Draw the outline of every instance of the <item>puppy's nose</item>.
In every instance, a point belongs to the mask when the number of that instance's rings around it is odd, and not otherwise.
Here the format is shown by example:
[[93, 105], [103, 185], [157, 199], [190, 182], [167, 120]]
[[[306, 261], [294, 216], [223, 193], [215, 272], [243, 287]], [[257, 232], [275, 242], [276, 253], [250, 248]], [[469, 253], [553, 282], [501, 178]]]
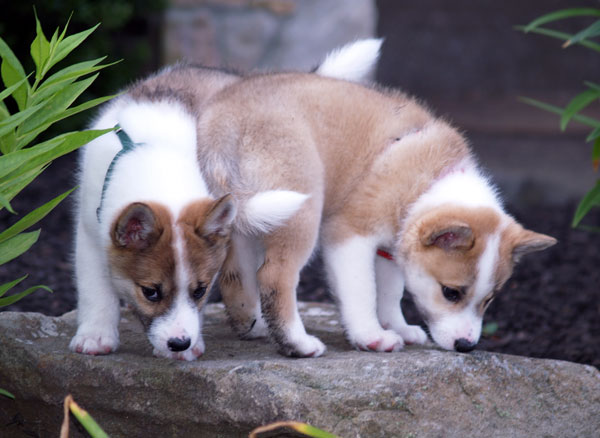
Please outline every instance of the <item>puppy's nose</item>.
[[470, 341], [464, 338], [460, 338], [455, 341], [454, 346], [455, 350], [459, 352], [467, 352], [471, 351], [475, 348], [476, 344], [476, 343]]
[[189, 347], [191, 343], [191, 339], [187, 337], [184, 337], [180, 338], [170, 338], [167, 343], [168, 348], [172, 351], [175, 352], [183, 351], [189, 348]]

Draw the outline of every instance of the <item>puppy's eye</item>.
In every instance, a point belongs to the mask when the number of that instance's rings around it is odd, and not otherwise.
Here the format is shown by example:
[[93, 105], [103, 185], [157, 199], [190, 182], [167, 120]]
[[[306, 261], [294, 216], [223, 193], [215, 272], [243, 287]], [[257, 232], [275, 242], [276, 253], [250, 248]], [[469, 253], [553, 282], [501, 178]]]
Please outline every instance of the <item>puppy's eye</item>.
[[200, 283], [197, 288], [193, 291], [192, 295], [195, 300], [199, 300], [200, 299], [206, 294], [206, 290], [207, 288], [204, 284]]
[[462, 298], [463, 292], [457, 289], [454, 289], [446, 286], [442, 286], [442, 292], [445, 299], [450, 302], [455, 303], [459, 302]]
[[142, 293], [143, 293], [145, 298], [149, 301], [153, 302], [157, 302], [161, 300], [162, 296], [161, 285], [154, 287], [149, 287], [141, 286]]

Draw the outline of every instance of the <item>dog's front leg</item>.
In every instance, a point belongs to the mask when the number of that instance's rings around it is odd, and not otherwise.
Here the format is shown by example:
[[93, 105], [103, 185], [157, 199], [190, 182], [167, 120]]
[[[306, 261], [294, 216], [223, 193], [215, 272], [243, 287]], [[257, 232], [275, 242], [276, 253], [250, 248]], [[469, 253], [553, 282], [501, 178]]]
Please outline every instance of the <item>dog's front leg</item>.
[[397, 333], [401, 335], [406, 344], [422, 344], [426, 342], [427, 336], [423, 329], [417, 325], [408, 325], [403, 315], [400, 303], [404, 292], [404, 278], [401, 269], [394, 262], [381, 257], [376, 257], [375, 264], [377, 291], [377, 311], [379, 320], [382, 326], [393, 330]]
[[376, 309], [377, 307], [374, 262], [377, 246], [376, 239], [372, 237], [355, 235], [339, 243], [325, 246], [323, 253], [324, 259], [332, 289], [339, 302], [339, 306], [348, 339], [357, 349], [384, 352], [399, 351], [404, 344], [402, 337], [396, 331], [383, 329], [378, 321]]
[[86, 231], [81, 223], [79, 222], [76, 236], [75, 263], [77, 287], [78, 291], [78, 329], [70, 344], [70, 349], [75, 352], [94, 355], [107, 354], [117, 349], [119, 342], [118, 325], [120, 314], [120, 308], [119, 301], [110, 283], [105, 255], [98, 242], [91, 236]]

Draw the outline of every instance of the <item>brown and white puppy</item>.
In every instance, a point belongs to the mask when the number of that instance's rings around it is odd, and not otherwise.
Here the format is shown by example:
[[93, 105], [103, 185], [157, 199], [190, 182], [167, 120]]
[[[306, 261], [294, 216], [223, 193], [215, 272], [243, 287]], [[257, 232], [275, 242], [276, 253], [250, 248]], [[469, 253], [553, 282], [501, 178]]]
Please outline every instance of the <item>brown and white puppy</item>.
[[[180, 65], [165, 70], [136, 84], [106, 106], [92, 127], [96, 130], [120, 126], [120, 131], [107, 133], [82, 148], [79, 197], [76, 212], [76, 234], [75, 263], [78, 294], [78, 329], [70, 344], [72, 351], [88, 354], [108, 354], [118, 347], [119, 299], [129, 303], [140, 318], [157, 355], [177, 359], [192, 360], [203, 354], [204, 346], [201, 332], [203, 303], [226, 256], [232, 222], [238, 209], [246, 233], [265, 233], [280, 225], [306, 200], [307, 195], [285, 190], [269, 190], [247, 196], [243, 193], [237, 201], [225, 193], [216, 197], [206, 185], [197, 160], [197, 120], [209, 101], [216, 93], [239, 80], [238, 76], [211, 69]], [[359, 80], [377, 61], [381, 40], [365, 40], [331, 54], [317, 72], [324, 75], [342, 75]]]
[[297, 309], [295, 293], [300, 271], [320, 244], [330, 283], [339, 306], [348, 339], [359, 350], [396, 351], [406, 343], [425, 343], [427, 334], [419, 327], [406, 324], [399, 303], [405, 288], [411, 292], [428, 325], [434, 341], [447, 350], [470, 351], [479, 340], [483, 313], [511, 274], [514, 265], [523, 255], [554, 245], [554, 238], [523, 229], [503, 208], [495, 189], [480, 171], [463, 136], [445, 122], [438, 119], [416, 101], [396, 91], [374, 89], [349, 82], [305, 74], [258, 75], [235, 82], [214, 97], [199, 119], [199, 153], [201, 167], [210, 191], [219, 195], [229, 193], [242, 199], [264, 190], [285, 189], [310, 196], [283, 227], [265, 235], [254, 235], [246, 229], [243, 213], [235, 219], [231, 246], [219, 284], [235, 330], [243, 337], [256, 337], [271, 333], [283, 354], [293, 356], [318, 356], [326, 350], [321, 340], [306, 333]]

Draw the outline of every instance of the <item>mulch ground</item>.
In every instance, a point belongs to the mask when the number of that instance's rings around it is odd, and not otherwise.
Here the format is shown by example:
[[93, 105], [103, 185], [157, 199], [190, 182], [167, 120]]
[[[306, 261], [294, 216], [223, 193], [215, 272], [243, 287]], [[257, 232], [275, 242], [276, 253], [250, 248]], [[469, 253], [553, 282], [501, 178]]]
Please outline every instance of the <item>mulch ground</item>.
[[[600, 234], [569, 228], [575, 204], [563, 205], [539, 205], [507, 209], [525, 226], [557, 238], [560, 242], [550, 250], [525, 257], [515, 270], [514, 274], [487, 312], [484, 323], [497, 323], [497, 329], [481, 340], [478, 349], [541, 358], [559, 359], [594, 365], [600, 369], [600, 272], [597, 265], [600, 258]], [[23, 283], [26, 287], [45, 283], [55, 291], [51, 294], [41, 290], [5, 310], [20, 311], [33, 311], [56, 316], [76, 308], [76, 298], [72, 277], [72, 223], [69, 200], [40, 223], [43, 230], [39, 241], [29, 252], [0, 268], [0, 284], [28, 273], [30, 277]], [[40, 180], [31, 185], [13, 204], [18, 212], [25, 213], [33, 206], [40, 205], [73, 185], [73, 156], [54, 163]], [[299, 289], [299, 299], [312, 301], [331, 301], [318, 256], [303, 272]], [[402, 303], [409, 322], [418, 323], [420, 319], [408, 296]], [[12, 222], [13, 218], [3, 210], [0, 219], [0, 231]], [[595, 213], [588, 218], [589, 223], [600, 224], [600, 215]]]

